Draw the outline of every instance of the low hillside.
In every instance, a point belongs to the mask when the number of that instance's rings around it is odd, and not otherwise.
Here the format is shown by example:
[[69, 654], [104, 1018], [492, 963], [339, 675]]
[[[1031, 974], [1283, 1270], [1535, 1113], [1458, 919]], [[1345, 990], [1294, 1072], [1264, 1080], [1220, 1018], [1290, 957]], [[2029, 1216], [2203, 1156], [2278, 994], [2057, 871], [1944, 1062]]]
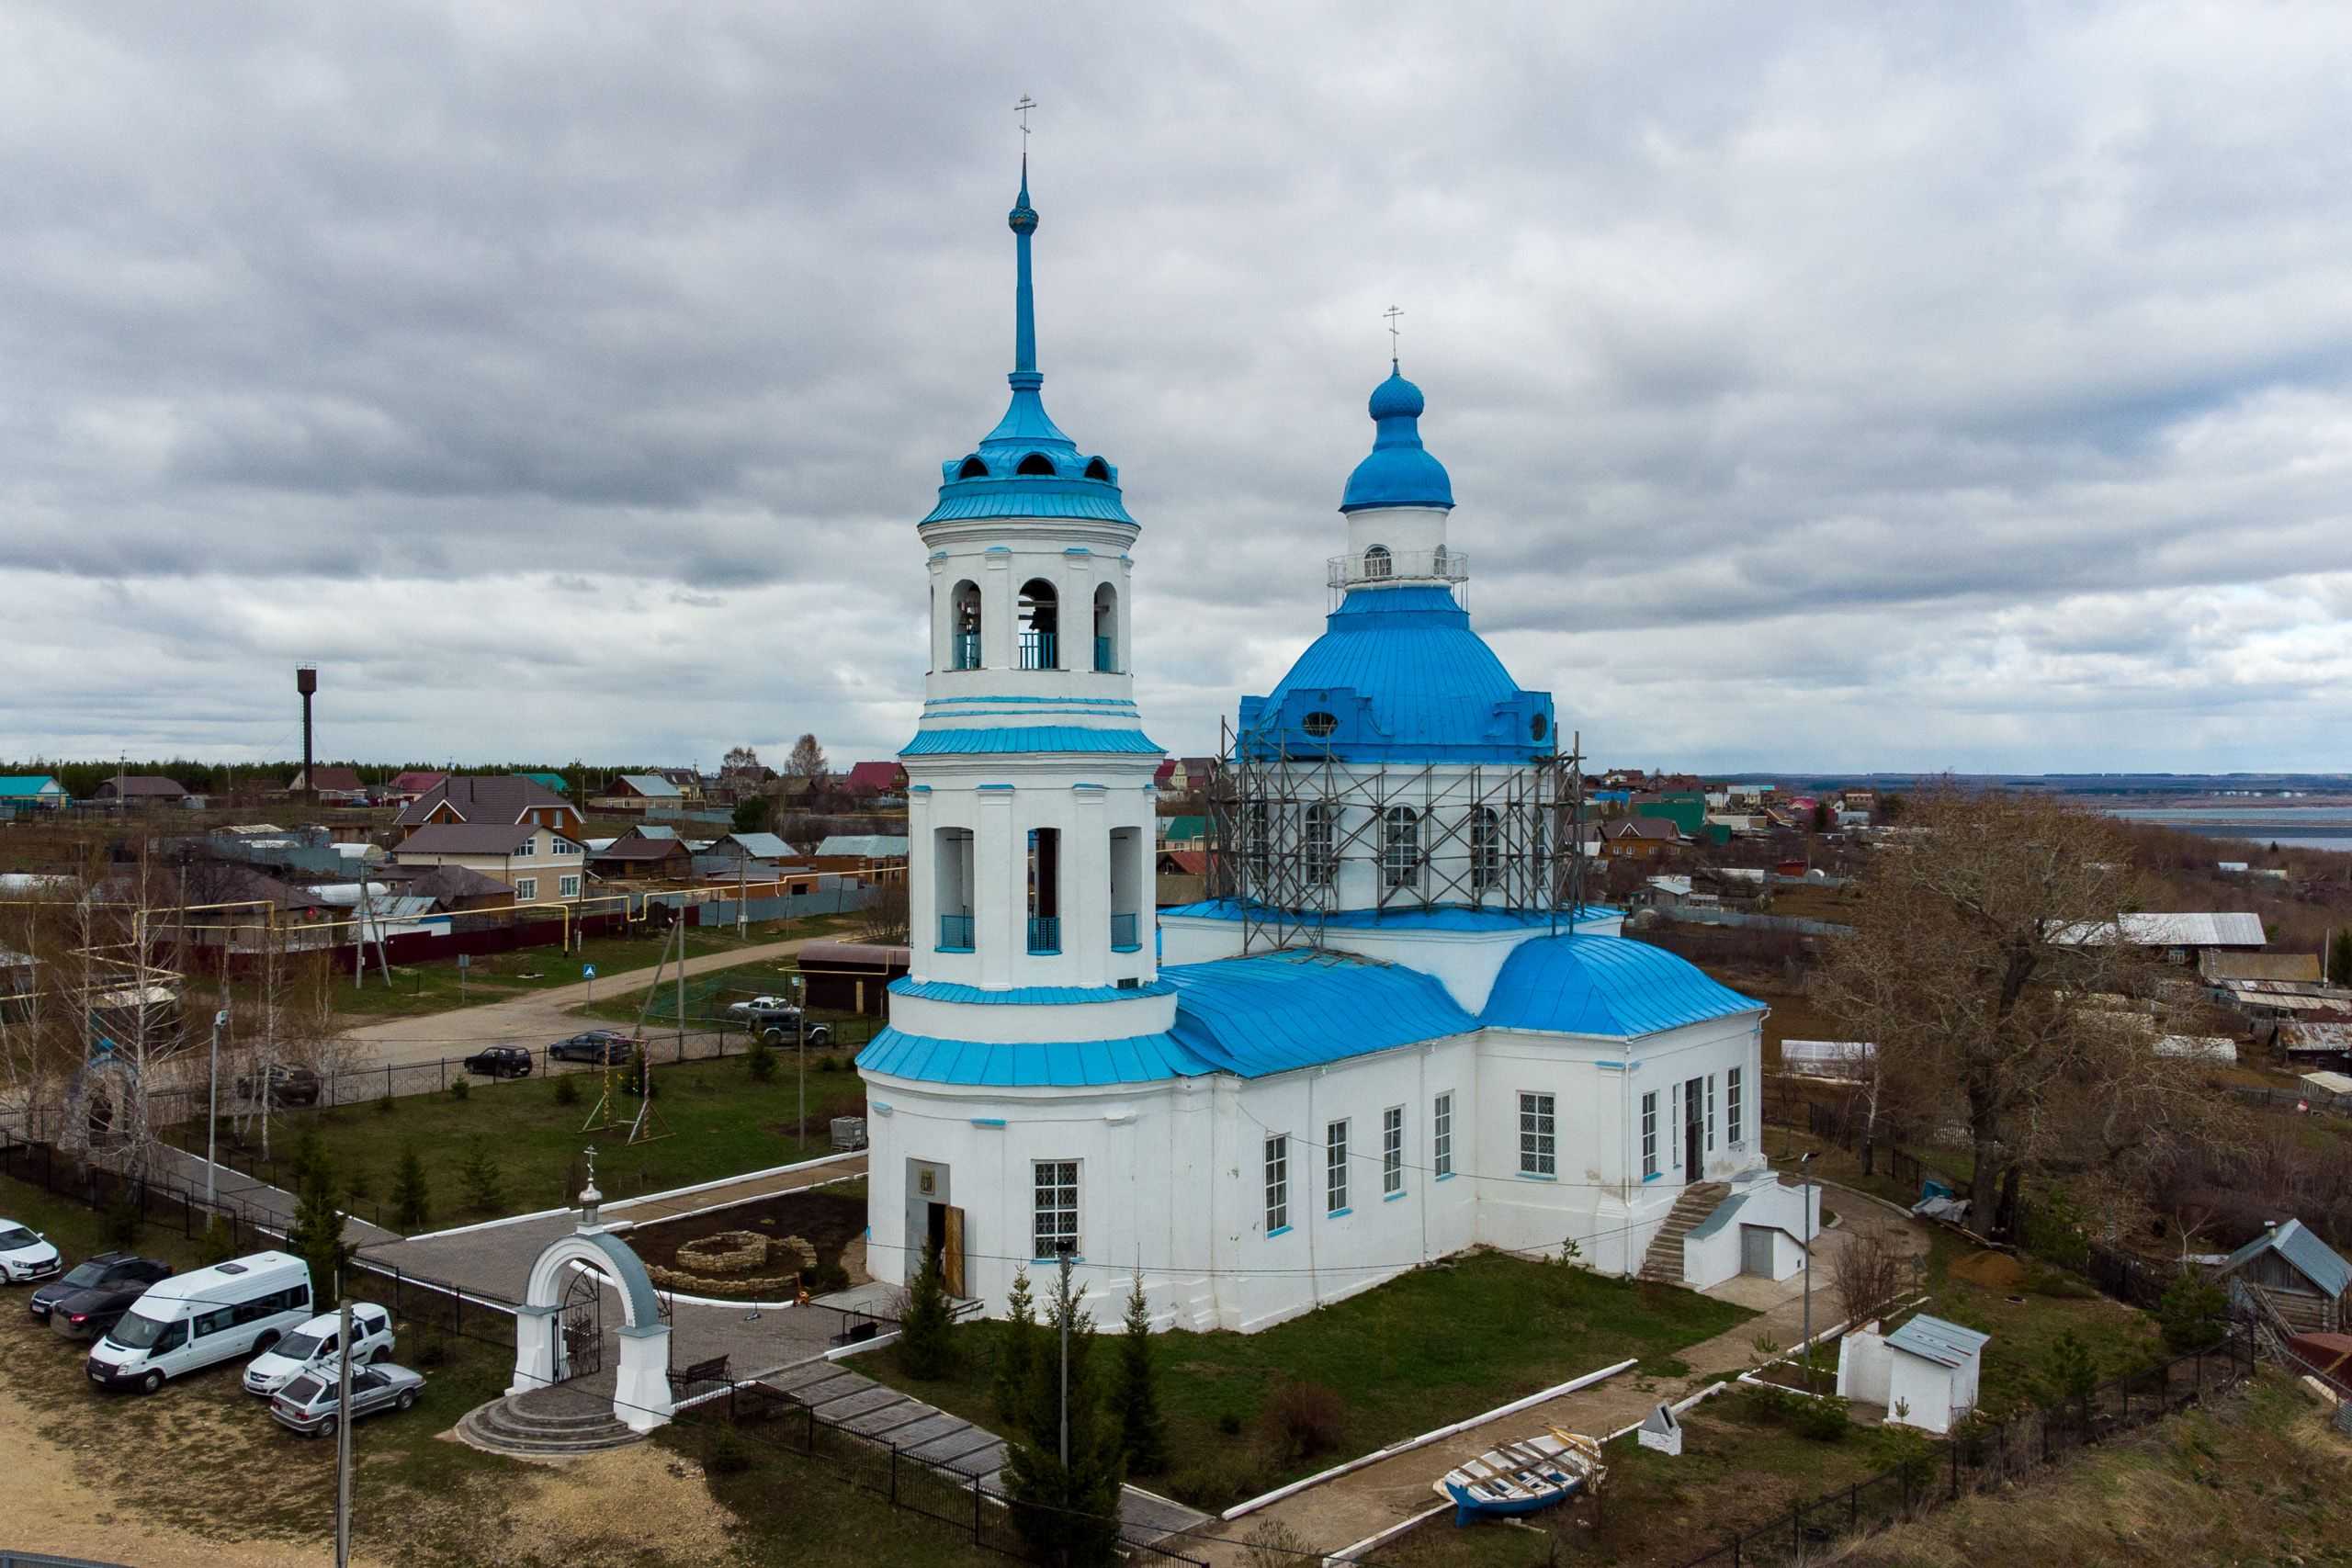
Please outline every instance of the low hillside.
[[1824, 1560], [1855, 1568], [1977, 1568], [1985, 1564], [2165, 1565], [2342, 1562], [2352, 1529], [2352, 1440], [2331, 1431], [2314, 1404], [2281, 1376], [2268, 1372], [2245, 1390], [2112, 1442], [2007, 1492], [1978, 1496], [1837, 1551]]

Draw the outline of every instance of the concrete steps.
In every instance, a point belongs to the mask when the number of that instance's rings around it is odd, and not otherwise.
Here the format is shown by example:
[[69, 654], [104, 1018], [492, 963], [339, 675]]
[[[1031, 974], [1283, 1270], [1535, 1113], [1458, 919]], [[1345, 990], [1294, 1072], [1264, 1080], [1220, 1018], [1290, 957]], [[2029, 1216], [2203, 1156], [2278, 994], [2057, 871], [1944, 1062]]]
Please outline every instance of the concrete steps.
[[1683, 1241], [1687, 1235], [1705, 1220], [1730, 1192], [1729, 1184], [1719, 1182], [1700, 1182], [1686, 1186], [1649, 1246], [1636, 1276], [1643, 1280], [1679, 1286], [1684, 1282]]
[[611, 1416], [610, 1411], [553, 1413], [520, 1405], [514, 1397], [492, 1401], [468, 1413], [455, 1428], [459, 1438], [479, 1449], [522, 1458], [561, 1459], [618, 1448], [642, 1440], [642, 1436]]

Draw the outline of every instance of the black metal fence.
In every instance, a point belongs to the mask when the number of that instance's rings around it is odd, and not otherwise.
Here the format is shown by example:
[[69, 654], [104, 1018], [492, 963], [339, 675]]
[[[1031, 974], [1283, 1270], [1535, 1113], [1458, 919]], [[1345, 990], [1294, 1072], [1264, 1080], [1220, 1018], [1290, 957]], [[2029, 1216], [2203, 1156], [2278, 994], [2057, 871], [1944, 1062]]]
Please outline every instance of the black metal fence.
[[1946, 1439], [1944, 1451], [1792, 1506], [1788, 1512], [1736, 1535], [1721, 1546], [1685, 1561], [1681, 1568], [1794, 1568], [1845, 1537], [1875, 1532], [1973, 1493], [1993, 1491], [2080, 1450], [2177, 1412], [2253, 1374], [2255, 1360], [2254, 1338], [2240, 1326], [2216, 1349], [2195, 1353], [2103, 1383], [2090, 1393], [1995, 1424], [1965, 1422]]
[[209, 1203], [199, 1190], [181, 1179], [162, 1174], [129, 1175], [58, 1150], [51, 1145], [26, 1140], [0, 1128], [0, 1173], [36, 1186], [47, 1193], [103, 1212], [126, 1204], [138, 1213], [140, 1223], [178, 1231], [186, 1240], [201, 1236], [217, 1214], [237, 1253], [274, 1246], [283, 1228], [266, 1213], [227, 1193], [216, 1193]]
[[[680, 1420], [720, 1430], [767, 1450], [819, 1461], [847, 1484], [886, 1499], [891, 1506], [920, 1514], [967, 1534], [976, 1545], [1018, 1559], [1029, 1561], [1029, 1548], [1016, 1527], [1008, 1497], [984, 1480], [918, 1461], [887, 1437], [863, 1437], [842, 1424], [820, 1417], [814, 1406], [757, 1381], [729, 1384], [725, 1394], [680, 1412]], [[1183, 1554], [1122, 1523], [1123, 1548], [1136, 1560], [1206, 1568], [1202, 1559]]]

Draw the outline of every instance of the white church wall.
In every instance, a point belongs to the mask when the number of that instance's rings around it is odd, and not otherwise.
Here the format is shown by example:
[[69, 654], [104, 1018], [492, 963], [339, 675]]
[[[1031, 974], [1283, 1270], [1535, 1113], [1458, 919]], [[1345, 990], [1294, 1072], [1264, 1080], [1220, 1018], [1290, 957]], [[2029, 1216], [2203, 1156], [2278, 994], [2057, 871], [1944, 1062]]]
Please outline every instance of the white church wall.
[[1177, 1002], [1175, 996], [1140, 994], [1124, 999], [1078, 1003], [947, 1002], [894, 994], [890, 1006], [890, 1023], [902, 1032], [933, 1037], [1008, 1043], [1031, 1043], [1117, 1039], [1164, 1032], [1173, 1023]]

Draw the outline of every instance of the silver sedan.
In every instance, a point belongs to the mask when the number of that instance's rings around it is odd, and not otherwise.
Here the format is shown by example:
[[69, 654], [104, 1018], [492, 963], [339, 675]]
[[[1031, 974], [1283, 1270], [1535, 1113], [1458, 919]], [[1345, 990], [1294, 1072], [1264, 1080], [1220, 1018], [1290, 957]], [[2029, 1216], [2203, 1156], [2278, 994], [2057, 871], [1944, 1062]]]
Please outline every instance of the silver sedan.
[[[311, 1365], [271, 1397], [270, 1408], [273, 1417], [296, 1432], [319, 1438], [333, 1437], [340, 1421], [336, 1369], [331, 1362]], [[389, 1362], [353, 1369], [351, 1414], [356, 1418], [387, 1409], [408, 1410], [420, 1395], [426, 1380], [418, 1372]]]

